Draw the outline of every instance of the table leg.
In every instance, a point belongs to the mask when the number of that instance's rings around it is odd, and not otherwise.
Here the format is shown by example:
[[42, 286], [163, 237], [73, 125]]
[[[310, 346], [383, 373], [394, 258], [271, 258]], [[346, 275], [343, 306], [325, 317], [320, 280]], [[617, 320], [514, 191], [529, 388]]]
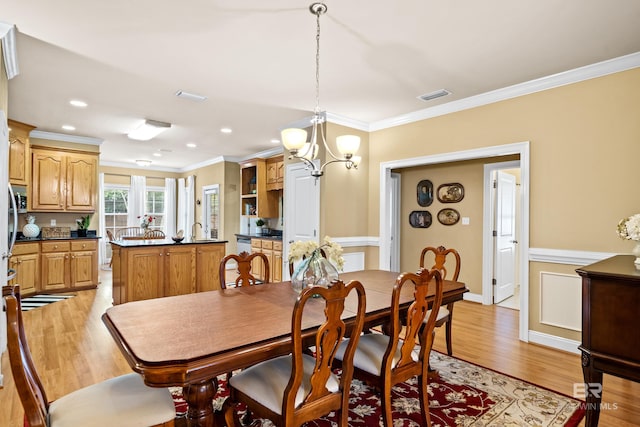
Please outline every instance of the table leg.
[[188, 405], [187, 420], [187, 426], [192, 427], [214, 427], [216, 424], [214, 418], [213, 399], [217, 389], [217, 380], [215, 379], [204, 381], [200, 383], [192, 384], [183, 387], [183, 396]]
[[582, 352], [582, 360], [583, 376], [585, 384], [586, 400], [586, 412], [585, 427], [597, 427], [600, 413], [601, 396], [602, 390], [603, 373], [593, 368], [593, 361], [588, 353]]

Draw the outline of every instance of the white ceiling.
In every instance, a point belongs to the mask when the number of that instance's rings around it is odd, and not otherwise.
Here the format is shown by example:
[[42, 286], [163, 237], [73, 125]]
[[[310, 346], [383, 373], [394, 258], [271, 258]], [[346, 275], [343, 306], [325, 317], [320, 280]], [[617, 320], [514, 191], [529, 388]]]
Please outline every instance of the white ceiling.
[[[308, 117], [315, 106], [315, 16], [308, 11], [309, 2], [290, 0], [184, 0], [180, 2], [140, 0], [114, 0], [102, 2], [81, 0], [0, 1], [0, 20], [16, 25], [19, 75], [9, 82], [9, 118], [37, 126], [36, 130], [102, 139], [101, 162], [132, 165], [135, 159], [153, 159], [152, 169], [183, 170], [221, 156], [241, 158], [279, 146], [270, 142], [285, 125]], [[421, 0], [387, 1], [373, 0], [327, 0], [328, 12], [321, 19], [320, 108], [365, 130], [382, 120], [640, 51], [640, 0], [469, 0], [447, 1]], [[125, 134], [146, 118], [173, 123], [175, 127], [149, 142], [130, 141]], [[426, 103], [416, 97], [445, 87], [454, 94]], [[196, 102], [175, 97], [178, 89], [206, 96], [208, 100]], [[70, 99], [82, 99], [90, 105], [83, 110], [69, 106]], [[64, 123], [77, 127], [72, 133], [61, 129]], [[233, 134], [220, 134], [221, 127], [232, 127]], [[188, 141], [199, 145], [195, 150], [184, 147]]]

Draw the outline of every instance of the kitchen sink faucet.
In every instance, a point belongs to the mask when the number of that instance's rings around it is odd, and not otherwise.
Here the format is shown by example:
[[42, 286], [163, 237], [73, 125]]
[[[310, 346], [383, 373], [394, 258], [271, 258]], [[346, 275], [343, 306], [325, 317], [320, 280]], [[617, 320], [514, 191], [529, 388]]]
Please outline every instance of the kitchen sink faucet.
[[199, 222], [194, 222], [194, 223], [192, 226], [191, 240], [192, 242], [196, 240], [196, 238], [195, 229], [196, 225], [200, 226], [201, 231], [202, 229], [202, 224]]

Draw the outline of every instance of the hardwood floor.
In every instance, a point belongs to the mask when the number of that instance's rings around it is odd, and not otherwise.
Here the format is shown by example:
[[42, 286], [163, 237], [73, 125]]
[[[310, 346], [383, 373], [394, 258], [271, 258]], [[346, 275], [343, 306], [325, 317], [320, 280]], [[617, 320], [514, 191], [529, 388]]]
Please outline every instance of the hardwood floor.
[[[131, 371], [99, 317], [111, 303], [111, 272], [101, 271], [101, 283], [97, 290], [80, 291], [76, 297], [24, 313], [26, 332], [38, 371], [42, 378], [50, 401], [77, 389]], [[532, 344], [524, 343], [518, 340], [518, 311], [466, 302], [456, 304], [453, 325], [453, 346], [454, 356], [568, 395], [573, 395], [573, 383], [583, 382], [579, 356]], [[604, 427], [640, 427], [640, 384], [605, 375], [603, 401], [609, 409], [601, 411], [599, 426]], [[0, 390], [0, 426], [21, 427], [23, 410], [14, 387], [6, 354], [2, 358], [2, 371], [4, 375], [4, 388]], [[438, 330], [435, 349], [445, 353], [444, 330]]]

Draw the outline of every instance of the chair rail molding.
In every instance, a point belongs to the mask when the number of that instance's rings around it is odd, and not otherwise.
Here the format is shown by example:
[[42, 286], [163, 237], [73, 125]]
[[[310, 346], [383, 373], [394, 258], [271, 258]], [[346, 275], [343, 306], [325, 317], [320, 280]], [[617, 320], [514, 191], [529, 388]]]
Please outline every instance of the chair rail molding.
[[586, 251], [544, 248], [529, 248], [529, 255], [528, 257], [530, 262], [538, 262], [551, 263], [582, 266], [591, 264], [614, 256], [616, 253]]

